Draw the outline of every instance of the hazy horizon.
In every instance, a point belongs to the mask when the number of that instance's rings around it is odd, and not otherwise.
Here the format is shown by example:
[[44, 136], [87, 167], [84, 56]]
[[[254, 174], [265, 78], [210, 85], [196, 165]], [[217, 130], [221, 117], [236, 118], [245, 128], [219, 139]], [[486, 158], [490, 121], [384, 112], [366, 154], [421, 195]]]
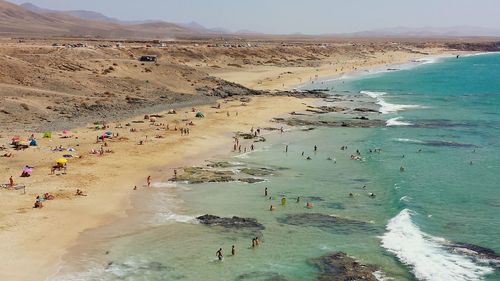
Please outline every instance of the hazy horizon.
[[290, 0], [283, 3], [279, 1], [259, 0], [240, 2], [229, 0], [193, 0], [180, 2], [175, 0], [146, 0], [138, 1], [116, 0], [76, 0], [72, 1], [62, 0], [9, 0], [17, 4], [29, 2], [43, 8], [58, 10], [86, 10], [98, 12], [107, 16], [127, 21], [160, 20], [177, 23], [188, 23], [194, 21], [208, 28], [224, 28], [232, 31], [247, 30], [271, 34], [289, 34], [294, 33], [313, 34], [346, 33], [386, 28], [401, 27], [420, 28], [430, 26], [440, 28], [444, 27], [467, 26], [496, 29], [500, 26], [500, 18], [497, 13], [500, 9], [500, 1], [488, 0], [469, 1], [465, 0], [441, 0], [437, 1], [427, 0], [409, 2], [405, 1], [391, 0], [370, 1], [366, 0], [345, 1], [327, 0]]

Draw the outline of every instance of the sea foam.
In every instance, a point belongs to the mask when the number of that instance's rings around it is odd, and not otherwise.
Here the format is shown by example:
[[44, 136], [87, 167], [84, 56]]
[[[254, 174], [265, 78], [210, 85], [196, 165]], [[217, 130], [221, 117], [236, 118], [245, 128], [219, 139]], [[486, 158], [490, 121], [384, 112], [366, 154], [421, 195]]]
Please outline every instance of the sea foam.
[[413, 125], [413, 124], [409, 122], [399, 121], [403, 118], [401, 117], [395, 117], [397, 118], [392, 118], [386, 121], [386, 126], [409, 126]]
[[418, 105], [408, 105], [394, 104], [386, 102], [382, 97], [388, 93], [382, 92], [361, 91], [360, 93], [368, 96], [377, 100], [377, 104], [381, 106], [380, 107], [379, 111], [383, 114], [387, 114], [405, 110], [408, 109], [422, 108], [422, 106]]
[[435, 237], [425, 233], [412, 221], [412, 211], [408, 209], [404, 209], [397, 216], [390, 220], [387, 226], [387, 231], [381, 238], [381, 242], [383, 247], [398, 257], [400, 261], [412, 267], [413, 272], [418, 280], [439, 281], [445, 280], [464, 281], [482, 280], [484, 276], [492, 272], [493, 269], [485, 265], [477, 264], [465, 255], [447, 250], [445, 246], [446, 240], [442, 238]]

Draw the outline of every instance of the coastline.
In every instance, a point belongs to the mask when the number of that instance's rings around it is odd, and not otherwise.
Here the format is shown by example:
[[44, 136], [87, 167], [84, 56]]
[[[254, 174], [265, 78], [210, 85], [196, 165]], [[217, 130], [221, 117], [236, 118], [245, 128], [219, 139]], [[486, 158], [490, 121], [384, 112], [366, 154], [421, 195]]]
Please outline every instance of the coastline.
[[[39, 280], [37, 276], [51, 276], [62, 258], [78, 241], [83, 231], [100, 227], [111, 223], [117, 219], [127, 217], [127, 211], [131, 211], [132, 183], [142, 183], [147, 174], [153, 174], [153, 179], [172, 174], [172, 168], [182, 165], [199, 163], [216, 155], [231, 145], [230, 133], [236, 130], [244, 131], [253, 126], [263, 126], [271, 124], [269, 120], [282, 114], [304, 110], [307, 103], [315, 100], [280, 97], [251, 97], [252, 101], [245, 107], [239, 106], [240, 102], [236, 101], [229, 105], [231, 109], [239, 111], [238, 122], [229, 125], [224, 123], [224, 117], [213, 120], [209, 117], [205, 120], [200, 121], [201, 130], [193, 129], [193, 136], [189, 136], [189, 141], [184, 141], [177, 136], [168, 145], [175, 144], [175, 148], [167, 152], [161, 152], [167, 145], [154, 143], [151, 148], [140, 151], [135, 150], [132, 155], [127, 154], [114, 157], [95, 163], [84, 163], [91, 167], [85, 171], [91, 174], [96, 170], [109, 168], [117, 170], [110, 176], [105, 174], [84, 184], [90, 196], [82, 200], [68, 199], [51, 202], [38, 214], [14, 226], [1, 234], [3, 241], [15, 241], [2, 252], [8, 252], [10, 247], [18, 249], [17, 257], [13, 258], [0, 275], [6, 273], [6, 278], [13, 277], [23, 271], [23, 280]], [[69, 227], [62, 238], [50, 220], [61, 222], [60, 227]], [[95, 133], [89, 129], [83, 129], [84, 139], [92, 141]], [[34, 192], [30, 191], [23, 199], [24, 203], [30, 205]], [[40, 223], [40, 219], [45, 221], [37, 226], [37, 231], [33, 233], [29, 226], [34, 223]], [[73, 191], [63, 188], [63, 197], [70, 198]], [[41, 238], [53, 241], [48, 245], [38, 245]], [[118, 143], [110, 145], [114, 149], [120, 150], [125, 147]], [[212, 113], [209, 106], [202, 106], [199, 110]], [[117, 166], [114, 161], [122, 161], [124, 157], [129, 159]], [[43, 193], [44, 187], [39, 186], [34, 191]], [[90, 197], [93, 192], [99, 192], [98, 198]], [[29, 264], [32, 270], [19, 270]], [[287, 79], [287, 87], [296, 78]], [[26, 207], [18, 209], [24, 213], [29, 212]], [[83, 183], [83, 181], [73, 178], [74, 183]], [[312, 70], [306, 74], [311, 75], [319, 71]], [[37, 166], [47, 162], [48, 158], [44, 157], [45, 162], [39, 162]], [[99, 189], [103, 186], [110, 189], [105, 191]], [[184, 161], [189, 157], [194, 157], [192, 161]], [[272, 89], [273, 84], [263, 86]], [[134, 165], [134, 162], [144, 162], [140, 165]], [[80, 221], [79, 225], [75, 225], [72, 221]], [[183, 116], [193, 118], [185, 112]], [[56, 185], [60, 188], [62, 183], [59, 181]], [[274, 104], [280, 104], [279, 111]], [[95, 206], [100, 206], [99, 210], [95, 210]], [[57, 209], [50, 212], [46, 209]], [[74, 131], [79, 133], [82, 128]], [[133, 167], [123, 167], [128, 165], [133, 165]], [[26, 260], [28, 256], [33, 260]], [[252, 112], [259, 111], [257, 115]], [[2, 218], [7, 215], [2, 213]]]

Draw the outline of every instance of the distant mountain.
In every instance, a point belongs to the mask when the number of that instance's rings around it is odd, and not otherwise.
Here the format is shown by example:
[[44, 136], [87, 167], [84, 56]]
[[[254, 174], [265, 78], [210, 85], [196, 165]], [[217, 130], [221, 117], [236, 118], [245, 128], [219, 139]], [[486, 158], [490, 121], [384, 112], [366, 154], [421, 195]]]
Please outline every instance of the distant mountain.
[[226, 34], [230, 34], [231, 32], [230, 30], [223, 28], [208, 28], [196, 22], [193, 21], [188, 23], [182, 24], [178, 24], [184, 27], [188, 28], [192, 30], [204, 33], [213, 33]]
[[22, 7], [33, 12], [38, 13], [63, 13], [71, 15], [80, 18], [90, 20], [107, 22], [116, 23], [125, 23], [118, 19], [109, 17], [97, 12], [84, 10], [78, 10], [60, 11], [47, 9], [39, 7], [31, 3], [27, 2], [20, 5]]
[[479, 36], [484, 37], [500, 37], [500, 29], [466, 26], [455, 26], [453, 27], [424, 27], [420, 28], [400, 27], [377, 29], [366, 31], [344, 34], [337, 34], [340, 35], [347, 35], [361, 37], [475, 37]]
[[0, 35], [17, 36], [63, 36], [86, 37], [120, 38], [143, 39], [165, 39], [175, 37], [188, 37], [199, 34], [197, 31], [171, 23], [159, 21], [138, 23], [130, 23], [126, 24], [98, 13], [87, 11], [75, 11], [63, 12], [44, 9], [28, 3], [21, 6], [2, 0], [0, 0]]

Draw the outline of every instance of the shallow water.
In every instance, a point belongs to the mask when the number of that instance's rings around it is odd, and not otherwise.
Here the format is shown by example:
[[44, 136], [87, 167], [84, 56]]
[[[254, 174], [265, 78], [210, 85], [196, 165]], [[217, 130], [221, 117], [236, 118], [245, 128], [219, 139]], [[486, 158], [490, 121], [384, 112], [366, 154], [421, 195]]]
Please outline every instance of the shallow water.
[[[142, 195], [136, 203], [140, 205], [128, 219], [84, 234], [83, 243], [68, 255], [59, 275], [53, 279], [69, 280], [313, 280], [318, 272], [307, 260], [335, 252], [342, 251], [364, 263], [377, 266], [389, 277], [399, 280], [500, 280], [499, 266], [447, 248], [448, 241], [475, 244], [500, 252], [500, 192], [498, 187], [500, 119], [500, 55], [486, 55], [451, 59], [399, 71], [327, 82], [327, 86], [338, 92], [363, 93], [376, 99], [391, 126], [376, 129], [320, 128], [307, 132], [299, 129], [283, 134], [275, 133], [267, 136], [268, 142], [257, 145], [257, 151], [240, 156], [230, 155], [226, 160], [239, 163], [243, 166], [272, 168], [275, 174], [264, 177], [267, 181], [259, 184], [227, 183], [191, 185], [157, 184], [153, 191]], [[266, 227], [261, 231], [236, 231], [197, 224], [193, 218], [205, 214], [255, 218]], [[215, 253], [222, 246], [226, 256], [223, 263], [216, 261]], [[255, 249], [250, 248], [254, 236], [261, 236], [262, 245]], [[364, 161], [354, 161], [349, 158], [359, 148]], [[331, 215], [345, 219], [337, 223], [322, 215]], [[236, 246], [237, 256], [230, 257], [231, 244]], [[269, 189], [271, 199], [264, 197], [264, 187]], [[372, 148], [382, 148], [381, 153], [369, 153]], [[286, 206], [279, 205], [282, 197], [288, 198]], [[306, 202], [313, 202], [314, 209], [305, 208]], [[277, 207], [275, 212], [268, 211], [271, 204]], [[368, 196], [370, 192], [376, 193], [375, 199]], [[313, 159], [305, 160], [301, 152]], [[314, 144], [318, 146], [318, 153], [313, 151]], [[348, 150], [339, 150], [344, 145], [348, 145]], [[285, 145], [289, 145], [288, 153], [284, 152]], [[329, 114], [319, 118], [334, 118]]]

